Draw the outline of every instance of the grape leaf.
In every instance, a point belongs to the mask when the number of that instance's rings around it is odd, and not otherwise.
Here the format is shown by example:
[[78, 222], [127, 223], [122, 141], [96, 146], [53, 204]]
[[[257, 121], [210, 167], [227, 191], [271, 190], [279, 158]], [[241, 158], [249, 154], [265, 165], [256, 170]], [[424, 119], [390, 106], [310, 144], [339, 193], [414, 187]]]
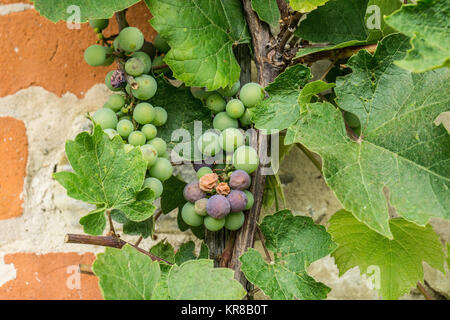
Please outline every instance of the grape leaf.
[[311, 99], [316, 95], [324, 91], [332, 88], [335, 87], [335, 83], [326, 83], [322, 81], [318, 80], [318, 81], [311, 82], [305, 85], [303, 89], [301, 91], [298, 97], [298, 103], [300, 107], [302, 113], [305, 109], [306, 105], [311, 102]]
[[[141, 0], [94, 0], [96, 1], [88, 0], [60, 0], [56, 1], [52, 0], [34, 0], [34, 6], [38, 12], [53, 22], [57, 22], [60, 20], [78, 22], [86, 22], [90, 19], [104, 19], [111, 18], [114, 13], [125, 9], [139, 2]], [[78, 11], [80, 15], [80, 21], [76, 21], [76, 14]]]
[[300, 87], [305, 85], [311, 77], [310, 69], [300, 64], [298, 64], [288, 68], [264, 89], [269, 93], [269, 98], [264, 100], [257, 106], [252, 109], [252, 120], [255, 124], [256, 128], [261, 129], [277, 129], [282, 130], [288, 127], [296, 121], [300, 115], [300, 108], [298, 104], [298, 96]]
[[183, 243], [178, 250], [175, 255], [175, 262], [178, 266], [185, 262], [191, 260], [204, 259], [208, 259], [209, 257], [209, 250], [207, 246], [203, 243], [202, 243], [200, 252], [198, 258], [195, 252], [195, 243], [192, 241], [188, 241], [190, 242]]
[[145, 176], [146, 164], [138, 147], [127, 153], [125, 152], [122, 139], [117, 136], [111, 140], [104, 133], [99, 125], [95, 125], [92, 135], [87, 132], [79, 133], [74, 141], [70, 140], [66, 142], [66, 154], [74, 172], [57, 172], [53, 176], [66, 190], [70, 197], [89, 203], [97, 205], [96, 213], [81, 220], [86, 230], [99, 234], [103, 220], [100, 212], [119, 208], [129, 220], [138, 222], [148, 219], [154, 212], [156, 208], [152, 203], [154, 199], [154, 193], [148, 188], [141, 190]]
[[99, 277], [99, 284], [103, 297], [107, 300], [151, 300], [154, 289], [160, 279], [160, 268], [158, 262], [154, 262], [147, 256], [127, 244], [122, 249], [110, 248], [106, 248], [104, 253], [98, 254], [93, 266], [93, 272]]
[[152, 235], [153, 231], [153, 224], [154, 226], [153, 216], [143, 221], [139, 222], [135, 222], [128, 219], [122, 211], [118, 210], [112, 210], [111, 215], [112, 219], [117, 222], [123, 224], [123, 233], [130, 235], [140, 235], [145, 239]]
[[173, 210], [181, 206], [181, 207], [187, 202], [184, 198], [183, 191], [186, 183], [179, 178], [175, 176], [171, 176], [170, 178], [163, 182], [163, 192], [161, 196], [161, 208], [163, 213], [167, 214]]
[[232, 270], [227, 268], [214, 268], [214, 264], [212, 260], [201, 259], [199, 260], [191, 260], [184, 263], [180, 266], [174, 265], [170, 271], [168, 281], [169, 294], [172, 299], [193, 300], [241, 300], [247, 293], [240, 283], [234, 279], [234, 274]]
[[266, 241], [266, 248], [273, 252], [274, 262], [270, 263], [265, 262], [259, 253], [254, 249], [250, 249], [240, 257], [242, 271], [248, 280], [259, 288], [272, 299], [281, 299], [285, 300], [300, 299], [308, 300], [313, 299], [325, 299], [330, 288], [321, 283], [317, 282], [307, 274], [307, 267], [313, 262], [331, 253], [334, 249], [335, 245], [323, 226], [315, 225], [311, 218], [302, 216], [293, 216], [289, 210], [283, 210], [271, 215], [264, 217], [260, 227]]
[[363, 222], [370, 228], [387, 237], [392, 237], [388, 222], [388, 203], [395, 208], [398, 214], [409, 220], [424, 226], [431, 216], [450, 219], [450, 138], [443, 126], [435, 126], [433, 121], [442, 112], [448, 110], [449, 97], [441, 94], [450, 90], [449, 70], [441, 69], [421, 74], [415, 74], [396, 66], [393, 61], [401, 59], [410, 47], [408, 38], [400, 34], [392, 34], [381, 41], [373, 56], [366, 51], [361, 51], [349, 60], [348, 65], [354, 72], [338, 79], [335, 91], [337, 96], [336, 101], [341, 109], [355, 114], [360, 120], [362, 137], [357, 141], [353, 141], [347, 136], [341, 112], [329, 103], [320, 103], [310, 104], [297, 123], [287, 130], [285, 144], [300, 142], [322, 157], [324, 176], [327, 183], [333, 190], [345, 209], [353, 213], [357, 219]]
[[151, 253], [169, 262], [174, 263], [175, 263], [175, 255], [173, 246], [168, 242], [164, 240], [158, 243], [152, 247], [149, 251]]
[[293, 9], [300, 12], [304, 13], [312, 11], [318, 7], [324, 5], [329, 0], [290, 0], [290, 4], [292, 8]]
[[437, 68], [450, 66], [450, 18], [450, 2], [447, 0], [418, 0], [416, 4], [405, 5], [398, 11], [386, 18], [387, 23], [399, 31], [410, 37], [412, 47], [404, 59], [396, 61], [396, 65], [414, 72], [422, 72]]
[[106, 219], [104, 214], [105, 212], [104, 208], [99, 208], [97, 209], [92, 211], [87, 215], [81, 218], [79, 222], [83, 227], [83, 231], [88, 234], [94, 235], [98, 235], [102, 234], [106, 225]]
[[391, 219], [389, 223], [393, 236], [392, 241], [371, 230], [353, 217], [351, 213], [341, 210], [332, 216], [328, 230], [338, 247], [332, 254], [339, 269], [340, 276], [353, 267], [358, 266], [362, 274], [374, 273], [375, 285], [384, 299], [397, 299], [402, 295], [409, 292], [411, 288], [415, 287], [417, 282], [424, 280], [423, 262], [427, 262], [431, 266], [444, 272], [444, 260], [443, 249], [438, 236], [428, 224], [425, 228], [400, 218]]
[[183, 82], [188, 86], [206, 87], [211, 90], [222, 88], [233, 85], [240, 77], [240, 68], [233, 54], [233, 46], [242, 43], [249, 43], [250, 39], [240, 0], [219, 0], [215, 1], [195, 0], [145, 0], [153, 16], [150, 21], [152, 25], [170, 45], [171, 49], [166, 55], [164, 60], [173, 72], [175, 77]]
[[265, 22], [271, 26], [271, 28], [275, 28], [278, 25], [281, 18], [280, 12], [276, 0], [252, 0], [251, 5], [252, 3], [252, 8], [258, 15], [259, 19]]
[[[397, 31], [387, 24], [384, 17], [392, 13], [402, 7], [402, 3], [401, 0], [397, 1], [387, 0], [370, 0], [367, 6], [366, 17], [365, 15], [366, 26], [368, 29], [368, 37], [367, 41], [372, 42], [380, 40], [384, 37]], [[378, 30], [378, 21], [380, 25]]]

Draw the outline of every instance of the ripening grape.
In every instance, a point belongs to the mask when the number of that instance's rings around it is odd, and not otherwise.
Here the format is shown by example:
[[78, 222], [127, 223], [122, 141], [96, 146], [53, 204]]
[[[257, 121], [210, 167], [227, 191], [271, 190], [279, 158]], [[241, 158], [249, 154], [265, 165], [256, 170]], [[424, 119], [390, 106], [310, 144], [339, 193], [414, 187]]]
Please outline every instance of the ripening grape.
[[108, 26], [109, 22], [109, 19], [93, 19], [88, 21], [90, 25], [94, 30], [97, 29], [96, 31], [100, 31], [104, 29]]
[[116, 88], [112, 86], [111, 82], [111, 78], [114, 72], [114, 70], [108, 72], [105, 78], [105, 84], [108, 88], [109, 90], [114, 91], [120, 91], [121, 89], [121, 87]]
[[221, 195], [213, 195], [208, 199], [206, 207], [207, 213], [212, 217], [218, 219], [224, 218], [224, 217], [230, 213], [231, 207], [229, 202], [226, 197], [225, 197]]
[[162, 139], [158, 137], [156, 137], [147, 142], [149, 145], [153, 146], [156, 150], [158, 154], [158, 156], [162, 156], [166, 151], [167, 150], [167, 146], [166, 142]]
[[212, 169], [208, 167], [204, 167], [200, 168], [197, 172], [197, 178], [199, 179], [203, 176], [210, 173], [213, 173]]
[[157, 179], [153, 177], [149, 177], [144, 180], [144, 187], [148, 187], [149, 188], [154, 192], [155, 198], [159, 198], [162, 194], [163, 190], [163, 185], [160, 180]]
[[84, 54], [84, 58], [87, 63], [91, 66], [100, 66], [104, 65], [107, 59], [108, 50], [103, 46], [95, 44], [90, 46], [85, 50]]
[[200, 189], [198, 181], [194, 181], [186, 185], [183, 191], [183, 195], [186, 200], [190, 202], [194, 202], [205, 197], [206, 193]]
[[255, 106], [259, 103], [264, 99], [264, 89], [257, 83], [255, 83], [251, 82], [246, 84], [241, 88], [239, 96], [240, 99], [247, 108], [251, 108]]
[[115, 112], [108, 108], [102, 108], [98, 110], [94, 113], [93, 118], [94, 122], [98, 124], [103, 128], [101, 129], [108, 129], [108, 128], [112, 129], [116, 129], [116, 126], [118, 122], [117, 116], [116, 116]]
[[235, 168], [248, 172], [246, 173], [251, 173], [257, 169], [259, 164], [259, 160], [258, 155], [255, 149], [249, 146], [242, 146], [237, 148], [234, 154], [233, 159], [233, 164]]
[[158, 153], [155, 147], [151, 145], [147, 144], [143, 144], [145, 145], [140, 146], [140, 148], [142, 152], [144, 160], [147, 162], [147, 167], [149, 168], [154, 165], [158, 157]]
[[133, 123], [130, 120], [124, 119], [118, 122], [116, 127], [117, 131], [121, 137], [126, 138], [128, 138], [130, 134], [134, 131], [134, 127]]
[[142, 102], [138, 104], [137, 104], [133, 112], [133, 117], [136, 121], [137, 122], [142, 125], [147, 124], [153, 121], [155, 116], [155, 112], [153, 106], [150, 104], [146, 102]]
[[209, 230], [210, 231], [217, 231], [221, 230], [224, 227], [225, 223], [225, 218], [223, 218], [217, 219], [210, 216], [206, 216], [203, 221], [205, 228]]
[[250, 191], [246, 190], [244, 190], [245, 195], [246, 194], [248, 201], [246, 206], [244, 210], [250, 210], [253, 206], [254, 202], [254, 198], [252, 193]]
[[196, 227], [202, 225], [204, 220], [204, 217], [199, 215], [195, 213], [194, 206], [192, 203], [188, 202], [183, 206], [181, 213], [182, 218], [185, 223], [191, 226]]
[[240, 130], [239, 130], [235, 128], [228, 128], [224, 130], [223, 130], [220, 136], [220, 147], [227, 152], [232, 152], [237, 148], [243, 145], [245, 141], [244, 137]]
[[220, 142], [219, 143], [220, 138], [216, 133], [209, 131], [203, 134], [197, 142], [197, 145], [200, 151], [205, 155], [209, 156], [213, 156], [220, 151], [221, 151]]
[[205, 103], [207, 108], [211, 110], [214, 114], [216, 114], [225, 110], [226, 106], [226, 102], [225, 100], [220, 94], [216, 93], [212, 93], [206, 98], [206, 102]]
[[231, 97], [235, 95], [236, 95], [240, 88], [240, 82], [238, 79], [238, 81], [234, 83], [231, 87], [221, 88], [217, 90], [222, 96], [227, 97]]
[[168, 45], [167, 41], [163, 39], [160, 35], [161, 34], [157, 34], [154, 39], [153, 41], [153, 45], [157, 48], [158, 51], [162, 53], [166, 53], [170, 50], [170, 46]]
[[237, 128], [239, 127], [238, 120], [232, 118], [225, 112], [221, 112], [217, 114], [216, 115], [213, 120], [213, 127], [218, 130], [222, 131], [228, 128]]
[[247, 189], [250, 187], [251, 183], [251, 179], [248, 173], [242, 170], [236, 170], [231, 173], [230, 177], [229, 184], [232, 189], [243, 190]]
[[140, 60], [144, 65], [145, 66], [143, 74], [144, 73], [149, 73], [151, 69], [152, 65], [152, 62], [150, 56], [144, 52], [140, 51], [136, 52], [134, 52], [131, 56], [132, 58], [136, 58]]
[[127, 153], [135, 148], [133, 147], [135, 146], [133, 146], [129, 144], [124, 144], [124, 149], [126, 154]]
[[149, 170], [149, 172], [150, 176], [154, 177], [160, 180], [160, 181], [164, 181], [168, 179], [172, 176], [173, 170], [173, 168], [169, 160], [164, 158], [158, 157], [155, 163]]
[[167, 116], [167, 112], [164, 108], [160, 107], [156, 107], [154, 108], [155, 114], [155, 116], [153, 120], [153, 124], [156, 126], [160, 126], [164, 125], [167, 121], [168, 115]]
[[157, 133], [157, 128], [152, 124], [146, 124], [141, 128], [141, 132], [143, 132], [147, 140], [150, 140], [156, 137]]
[[146, 140], [145, 135], [140, 131], [133, 131], [129, 134], [128, 139], [129, 144], [133, 145], [134, 146], [141, 146], [145, 144]]
[[239, 119], [241, 126], [246, 127], [250, 125], [251, 125], [252, 121], [251, 120], [251, 114], [252, 116], [251, 110], [246, 108], [244, 113]]
[[118, 36], [119, 40], [118, 40], [120, 48], [125, 51], [128, 52], [132, 52], [139, 51], [142, 47], [144, 43], [144, 37], [141, 31], [138, 29], [134, 27], [126, 27], [120, 32]]
[[345, 121], [348, 125], [348, 126], [352, 128], [356, 128], [360, 127], [360, 121], [358, 117], [354, 114], [349, 112], [344, 112], [344, 117]]
[[124, 96], [118, 94], [114, 94], [112, 95], [111, 95], [105, 105], [105, 107], [109, 108], [114, 111], [117, 112], [125, 105], [125, 100]]
[[114, 136], [118, 135], [118, 132], [116, 130], [108, 128], [109, 129], [105, 129], [102, 131], [107, 134], [110, 140], [114, 138]]
[[145, 65], [140, 59], [136, 58], [129, 58], [125, 64], [125, 71], [130, 75], [135, 77], [139, 76], [144, 73], [146, 67]]
[[155, 95], [157, 88], [157, 84], [154, 78], [149, 75], [142, 74], [141, 76], [134, 78], [138, 85], [138, 88], [136, 89], [131, 88], [132, 95], [141, 100], [147, 100], [151, 98]]
[[236, 212], [243, 211], [245, 208], [247, 204], [248, 200], [244, 192], [240, 190], [230, 190], [232, 191], [228, 194], [227, 199], [229, 201], [230, 205], [230, 211], [232, 212]]
[[207, 215], [206, 206], [208, 200], [207, 198], [203, 198], [196, 201], [195, 201], [194, 205], [194, 209], [197, 214], [202, 216], [206, 216]]
[[239, 118], [244, 115], [245, 109], [245, 108], [242, 102], [238, 99], [231, 99], [226, 105], [226, 112], [230, 117], [235, 119]]
[[231, 213], [225, 217], [225, 228], [231, 231], [234, 231], [240, 229], [244, 223], [245, 219], [245, 214], [241, 211], [239, 212], [235, 212]]

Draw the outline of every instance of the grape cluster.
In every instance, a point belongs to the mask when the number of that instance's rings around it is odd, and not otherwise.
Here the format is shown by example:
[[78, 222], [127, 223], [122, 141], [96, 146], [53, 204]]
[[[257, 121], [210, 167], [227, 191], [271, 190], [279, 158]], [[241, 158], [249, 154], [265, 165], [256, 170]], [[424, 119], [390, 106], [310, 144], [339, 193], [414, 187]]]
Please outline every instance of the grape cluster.
[[[206, 107], [212, 111], [214, 132], [210, 131], [205, 132], [197, 141], [197, 146], [206, 160], [199, 164], [194, 164], [197, 179], [187, 185], [184, 190], [184, 197], [188, 202], [183, 206], [181, 214], [184, 221], [191, 226], [199, 226], [203, 224], [209, 231], [218, 231], [224, 227], [229, 230], [237, 230], [241, 228], [245, 220], [244, 211], [249, 210], [253, 205], [253, 195], [248, 189], [251, 183], [250, 174], [258, 168], [259, 163], [257, 151], [246, 143], [246, 139], [241, 128], [251, 126], [251, 110], [264, 99], [265, 93], [262, 87], [256, 83], [247, 83], [241, 89], [239, 81], [232, 86], [211, 93], [201, 88], [191, 88], [192, 95], [203, 101]], [[224, 156], [225, 164], [214, 164], [207, 160], [218, 155]]]
[[[161, 196], [163, 189], [162, 182], [170, 178], [173, 172], [173, 168], [169, 159], [166, 142], [158, 136], [158, 128], [167, 122], [167, 113], [164, 108], [152, 105], [149, 101], [155, 94], [157, 90], [157, 83], [153, 75], [153, 67], [162, 65], [162, 55], [152, 57], [142, 50], [145, 42], [143, 34], [137, 27], [127, 27], [121, 30], [111, 43], [103, 37], [102, 32], [108, 25], [108, 19], [90, 20], [90, 24], [99, 35], [98, 43], [89, 47], [85, 51], [84, 57], [87, 63], [92, 66], [106, 66], [117, 60], [118, 69], [111, 71], [106, 75], [105, 84], [111, 91], [118, 92], [111, 95], [105, 104], [93, 114], [92, 120], [101, 126], [110, 139], [119, 136], [125, 142], [124, 146], [126, 153], [136, 147], [140, 148], [148, 169], [144, 185], [152, 190], [157, 198]], [[165, 54], [170, 48], [167, 43], [158, 35], [154, 40], [154, 45], [157, 49], [159, 54]], [[159, 68], [157, 74], [165, 71]]]

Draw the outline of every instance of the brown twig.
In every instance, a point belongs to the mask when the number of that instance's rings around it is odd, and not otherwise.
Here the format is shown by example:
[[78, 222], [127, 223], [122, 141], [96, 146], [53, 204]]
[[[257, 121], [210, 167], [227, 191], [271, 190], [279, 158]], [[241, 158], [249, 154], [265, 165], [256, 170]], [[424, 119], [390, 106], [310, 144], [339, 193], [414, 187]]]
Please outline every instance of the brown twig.
[[429, 294], [420, 282], [417, 283], [417, 288], [422, 294], [425, 298], [427, 300], [434, 300]]
[[319, 80], [323, 81], [327, 75], [331, 70], [336, 62], [336, 59], [333, 59], [330, 64], [327, 68], [322, 75]]
[[79, 273], [83, 274], [94, 275], [95, 275], [92, 270], [92, 266], [84, 264], [79, 264]]
[[127, 9], [124, 10], [120, 11], [119, 11], [115, 13], [115, 17], [118, 25], [119, 31], [119, 32], [125, 28], [129, 26], [128, 23], [126, 19], [126, 11]]
[[221, 267], [228, 267], [228, 265], [231, 260], [234, 245], [236, 237], [236, 232], [234, 231], [229, 234], [224, 251], [222, 253], [220, 258], [219, 265]]
[[302, 63], [302, 64], [306, 63], [308, 64], [313, 63], [320, 60], [331, 59], [336, 60], [346, 59], [352, 56], [361, 50], [366, 50], [372, 54], [376, 51], [377, 44], [369, 44], [371, 45], [352, 46], [340, 49], [330, 50], [313, 53], [305, 56], [294, 59], [292, 64]]
[[66, 243], [85, 244], [102, 246], [116, 248], [121, 249], [124, 245], [128, 244], [151, 258], [154, 261], [161, 261], [171, 265], [171, 263], [157, 256], [152, 254], [149, 252], [123, 240], [115, 236], [95, 236], [79, 234], [66, 234], [64, 242]]
[[163, 65], [156, 66], [152, 66], [152, 70], [158, 70], [163, 69], [168, 67], [168, 66], [167, 64], [163, 64]]
[[257, 226], [256, 229], [259, 238], [263, 247], [266, 257], [269, 262], [272, 262], [272, 259], [268, 250], [265, 243], [265, 239], [263, 234], [259, 226]]
[[134, 245], [136, 247], [138, 247], [141, 242], [143, 239], [143, 238], [144, 237], [140, 236]]
[[281, 36], [280, 34], [281, 38], [279, 45], [278, 46], [278, 52], [283, 53], [286, 44], [293, 34], [302, 16], [302, 13], [298, 12], [297, 12], [292, 16], [291, 17], [290, 22], [287, 28], [283, 34]]
[[117, 236], [116, 235], [116, 234], [113, 223], [111, 215], [111, 210], [107, 210], [106, 213], [107, 213], [110, 229], [110, 231], [111, 235]]

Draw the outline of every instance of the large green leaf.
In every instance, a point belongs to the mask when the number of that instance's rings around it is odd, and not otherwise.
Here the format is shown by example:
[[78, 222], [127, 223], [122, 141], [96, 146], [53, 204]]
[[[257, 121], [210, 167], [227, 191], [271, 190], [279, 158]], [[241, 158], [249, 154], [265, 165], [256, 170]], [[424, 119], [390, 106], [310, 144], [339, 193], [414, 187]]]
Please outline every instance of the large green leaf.
[[305, 299], [324, 299], [330, 290], [326, 285], [317, 282], [309, 276], [306, 269], [313, 262], [331, 253], [334, 249], [335, 245], [323, 226], [315, 225], [311, 218], [302, 216], [293, 216], [289, 210], [283, 210], [272, 215], [266, 216], [260, 226], [265, 238], [267, 249], [273, 252], [274, 259], [273, 263], [267, 263], [255, 249], [250, 249], [240, 257], [242, 264], [241, 268], [247, 279], [258, 287], [267, 295], [273, 299], [281, 300]]
[[[54, 22], [58, 22], [60, 20], [71, 20], [75, 22], [85, 22], [89, 19], [104, 19], [112, 17], [114, 13], [125, 9], [139, 2], [140, 0], [75, 0], [35, 0], [34, 5], [37, 11], [42, 15]], [[80, 21], [76, 21], [74, 16], [72, 16], [78, 12], [80, 13]]]
[[225, 268], [214, 268], [214, 264], [213, 260], [199, 259], [201, 260], [191, 260], [186, 262], [179, 266], [173, 266], [169, 273], [168, 282], [169, 294], [171, 299], [192, 300], [241, 300], [247, 293], [240, 283], [234, 279], [234, 273], [231, 269]]
[[331, 234], [338, 247], [333, 254], [341, 275], [353, 267], [358, 266], [361, 273], [367, 274], [372, 273], [373, 283], [384, 299], [397, 299], [402, 295], [409, 292], [411, 288], [415, 287], [417, 282], [424, 280], [423, 262], [427, 262], [431, 266], [444, 272], [444, 258], [443, 249], [438, 236], [433, 230], [431, 226], [421, 227], [400, 218], [393, 219], [389, 222], [393, 237], [392, 241], [373, 231], [353, 217], [351, 213], [341, 210], [333, 215], [330, 221], [330, 226], [328, 230]]
[[239, 78], [240, 74], [240, 68], [233, 53], [233, 47], [241, 43], [248, 43], [250, 39], [240, 0], [218, 0], [214, 1], [204, 0], [145, 0], [152, 14], [151, 24], [169, 44], [171, 48], [164, 60], [170, 67], [175, 77], [190, 86], [206, 87], [211, 90], [233, 85]]
[[269, 24], [271, 28], [275, 28], [279, 23], [281, 17], [279, 9], [277, 4], [277, 0], [252, 0], [252, 9], [257, 12], [259, 19]]
[[161, 196], [161, 208], [163, 213], [166, 214], [170, 213], [173, 210], [184, 205], [187, 202], [184, 198], [183, 191], [186, 183], [179, 178], [175, 176], [171, 176], [168, 180], [164, 181], [163, 186], [163, 192]]
[[73, 198], [97, 205], [94, 215], [90, 215], [82, 220], [85, 230], [90, 233], [99, 234], [103, 229], [99, 226], [104, 225], [102, 215], [105, 210], [120, 209], [129, 220], [138, 222], [148, 219], [154, 212], [156, 208], [152, 203], [154, 199], [154, 193], [148, 188], [141, 190], [145, 176], [146, 168], [146, 163], [139, 148], [126, 153], [122, 139], [117, 136], [111, 140], [105, 135], [99, 125], [95, 125], [92, 135], [87, 132], [79, 133], [74, 141], [70, 140], [66, 142], [66, 154], [74, 172], [56, 172], [53, 177], [67, 190], [67, 194]]
[[99, 284], [103, 297], [108, 300], [151, 300], [154, 289], [160, 279], [160, 270], [158, 262], [154, 262], [147, 256], [127, 244], [122, 249], [110, 248], [106, 248], [104, 253], [98, 254], [93, 266], [93, 270], [99, 279]]
[[325, 4], [329, 0], [290, 0], [290, 4], [293, 9], [295, 10], [303, 13], [312, 11], [317, 8], [317, 7]]
[[415, 74], [396, 66], [393, 61], [401, 59], [409, 48], [408, 38], [398, 33], [387, 37], [379, 44], [376, 53], [372, 56], [366, 51], [361, 51], [349, 60], [348, 65], [353, 70], [352, 74], [338, 79], [335, 91], [339, 107], [356, 115], [361, 123], [361, 138], [357, 141], [351, 140], [347, 135], [341, 112], [329, 103], [308, 104], [300, 120], [288, 130], [285, 143], [301, 142], [311, 150], [321, 155], [323, 162], [324, 177], [344, 207], [372, 229], [385, 236], [392, 237], [388, 222], [388, 203], [395, 208], [398, 214], [411, 221], [424, 226], [431, 216], [450, 219], [450, 138], [443, 126], [435, 126], [434, 119], [442, 112], [448, 110], [450, 97], [441, 93], [450, 91], [449, 70], [442, 69], [421, 74]]
[[411, 39], [412, 48], [404, 58], [396, 62], [400, 67], [416, 72], [421, 72], [445, 66], [450, 67], [450, 1], [446, 0], [418, 0], [416, 4], [406, 5], [401, 9], [385, 19], [390, 25], [399, 31], [409, 36]]
[[298, 64], [288, 68], [274, 80], [274, 82], [268, 85], [265, 89], [269, 96], [269, 98], [265, 100], [256, 107], [252, 108], [252, 120], [255, 124], [256, 128], [261, 129], [276, 129], [283, 130], [296, 121], [300, 115], [300, 108], [298, 104], [298, 96], [300, 87], [305, 85], [311, 77], [310, 69], [300, 64]]
[[123, 230], [124, 234], [133, 235], [140, 235], [145, 239], [152, 235], [153, 231], [154, 222], [152, 216], [146, 220], [139, 222], [135, 222], [128, 219], [122, 211], [118, 210], [112, 210], [111, 215], [112, 219], [117, 222], [123, 224]]

